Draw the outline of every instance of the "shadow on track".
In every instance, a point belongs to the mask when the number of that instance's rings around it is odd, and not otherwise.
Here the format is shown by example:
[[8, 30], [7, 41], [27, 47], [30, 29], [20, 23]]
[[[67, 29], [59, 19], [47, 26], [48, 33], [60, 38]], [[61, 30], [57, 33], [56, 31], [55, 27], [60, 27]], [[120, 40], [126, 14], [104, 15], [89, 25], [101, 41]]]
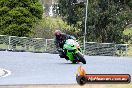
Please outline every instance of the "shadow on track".
[[67, 65], [81, 65], [83, 63], [78, 63], [74, 64], [69, 62], [70, 63], [58, 63], [56, 64]]

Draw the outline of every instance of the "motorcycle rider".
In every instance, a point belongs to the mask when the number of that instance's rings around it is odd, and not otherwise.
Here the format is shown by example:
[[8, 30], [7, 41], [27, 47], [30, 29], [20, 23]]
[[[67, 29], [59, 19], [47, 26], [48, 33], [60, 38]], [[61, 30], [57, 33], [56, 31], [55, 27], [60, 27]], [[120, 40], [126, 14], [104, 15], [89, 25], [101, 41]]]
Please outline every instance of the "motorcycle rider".
[[54, 42], [56, 46], [57, 50], [59, 53], [60, 58], [66, 58], [64, 59], [68, 60], [68, 58], [65, 53], [65, 50], [63, 50], [63, 46], [66, 40], [69, 39], [75, 39], [73, 40], [77, 39], [73, 36], [63, 33], [59, 30], [55, 30], [54, 34], [55, 36], [55, 41]]

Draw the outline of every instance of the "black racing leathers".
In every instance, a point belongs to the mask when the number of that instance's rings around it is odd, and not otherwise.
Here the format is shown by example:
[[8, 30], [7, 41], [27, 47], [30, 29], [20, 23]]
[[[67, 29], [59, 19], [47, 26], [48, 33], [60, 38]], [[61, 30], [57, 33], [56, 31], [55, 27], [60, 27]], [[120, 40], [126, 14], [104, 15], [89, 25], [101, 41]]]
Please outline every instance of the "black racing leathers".
[[63, 49], [63, 46], [66, 40], [69, 39], [73, 39], [73, 36], [71, 36], [67, 34], [62, 33], [60, 36], [56, 36], [54, 43], [55, 43], [58, 53], [59, 51], [59, 55], [62, 59], [63, 58], [67, 59], [65, 52]]

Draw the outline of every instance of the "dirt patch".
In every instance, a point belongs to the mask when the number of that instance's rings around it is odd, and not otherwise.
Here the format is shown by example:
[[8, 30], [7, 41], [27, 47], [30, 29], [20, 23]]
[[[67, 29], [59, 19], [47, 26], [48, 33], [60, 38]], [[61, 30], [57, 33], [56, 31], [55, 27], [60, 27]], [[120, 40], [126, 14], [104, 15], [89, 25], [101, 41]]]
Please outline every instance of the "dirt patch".
[[74, 85], [23, 85], [17, 86], [19, 85], [13, 86], [0, 86], [0, 88], [132, 88], [132, 84], [87, 84], [83, 86], [81, 86], [76, 84]]

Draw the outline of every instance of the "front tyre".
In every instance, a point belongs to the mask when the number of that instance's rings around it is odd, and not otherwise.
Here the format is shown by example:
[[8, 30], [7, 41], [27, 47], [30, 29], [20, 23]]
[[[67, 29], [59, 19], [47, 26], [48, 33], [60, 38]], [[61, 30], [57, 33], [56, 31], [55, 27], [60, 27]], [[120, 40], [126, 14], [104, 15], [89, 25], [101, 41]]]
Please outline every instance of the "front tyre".
[[76, 55], [79, 60], [84, 64], [86, 64], [86, 61], [81, 53], [78, 52]]

